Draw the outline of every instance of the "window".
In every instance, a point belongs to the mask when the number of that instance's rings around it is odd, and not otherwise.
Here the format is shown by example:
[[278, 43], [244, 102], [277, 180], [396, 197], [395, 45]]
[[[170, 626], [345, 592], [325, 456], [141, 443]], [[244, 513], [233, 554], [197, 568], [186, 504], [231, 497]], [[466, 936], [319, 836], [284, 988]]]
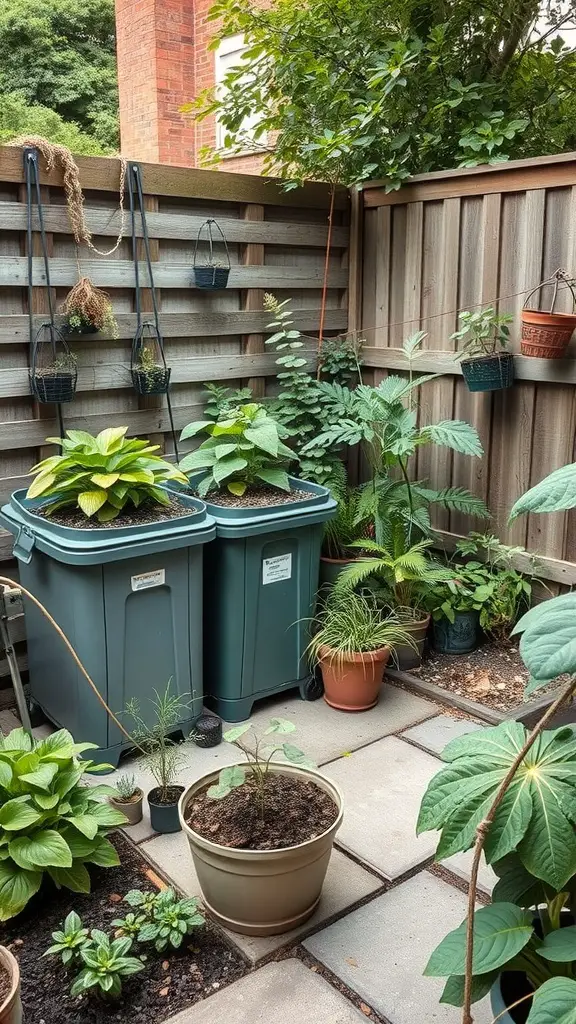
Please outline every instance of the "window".
[[[226, 75], [229, 70], [241, 63], [246, 46], [242, 34], [237, 34], [221, 41], [215, 53], [215, 81], [217, 90], [221, 95], [226, 88], [224, 81]], [[258, 116], [254, 115], [244, 119], [241, 128], [242, 137], [246, 140], [246, 146], [244, 152], [248, 153], [253, 151], [249, 143], [258, 122]], [[226, 131], [223, 125], [217, 119], [216, 126], [216, 147], [225, 155], [224, 144]], [[258, 140], [258, 145], [254, 145], [254, 149], [261, 150], [266, 143], [265, 137], [261, 136]], [[230, 154], [235, 156], [239, 153]]]

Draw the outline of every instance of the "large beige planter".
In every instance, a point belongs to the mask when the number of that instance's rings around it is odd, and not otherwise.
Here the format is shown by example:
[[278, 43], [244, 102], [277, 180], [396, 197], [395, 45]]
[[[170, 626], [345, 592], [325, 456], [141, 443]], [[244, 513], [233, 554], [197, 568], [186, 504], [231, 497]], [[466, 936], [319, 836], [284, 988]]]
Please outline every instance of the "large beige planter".
[[10, 992], [0, 1007], [0, 1024], [22, 1024], [23, 1019], [20, 992], [20, 974], [18, 962], [9, 950], [0, 945], [0, 961], [10, 974], [12, 981]]
[[182, 828], [188, 839], [204, 902], [207, 909], [222, 925], [236, 932], [263, 936], [283, 933], [299, 925], [312, 915], [318, 904], [336, 833], [342, 822], [343, 812], [343, 797], [337, 786], [315, 770], [274, 762], [270, 766], [270, 771], [312, 780], [331, 796], [339, 810], [336, 820], [323, 834], [297, 846], [268, 851], [228, 848], [203, 837], [191, 829], [185, 819], [187, 808], [192, 798], [201, 790], [216, 781], [221, 768], [206, 774], [186, 789], [180, 800], [179, 811]]

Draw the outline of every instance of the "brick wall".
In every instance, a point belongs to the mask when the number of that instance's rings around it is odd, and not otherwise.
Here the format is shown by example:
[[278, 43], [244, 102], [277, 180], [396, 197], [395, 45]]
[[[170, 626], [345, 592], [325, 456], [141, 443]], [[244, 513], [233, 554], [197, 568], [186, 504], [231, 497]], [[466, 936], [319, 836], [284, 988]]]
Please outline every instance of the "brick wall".
[[[207, 48], [216, 31], [215, 23], [206, 21], [213, 0], [116, 0], [117, 49], [120, 108], [121, 152], [128, 158], [174, 165], [198, 166], [201, 147], [216, 145], [216, 126], [214, 117], [198, 123], [180, 113], [180, 107], [191, 100], [204, 89], [215, 85], [215, 55]], [[222, 170], [261, 173], [261, 157], [250, 155], [223, 160], [219, 166]]]

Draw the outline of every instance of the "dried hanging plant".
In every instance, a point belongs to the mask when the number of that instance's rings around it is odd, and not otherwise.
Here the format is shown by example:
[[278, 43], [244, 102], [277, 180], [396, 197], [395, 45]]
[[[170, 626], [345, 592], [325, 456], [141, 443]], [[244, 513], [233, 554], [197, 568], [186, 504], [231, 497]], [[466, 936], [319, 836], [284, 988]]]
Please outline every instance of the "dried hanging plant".
[[119, 337], [118, 325], [114, 315], [110, 298], [107, 293], [94, 286], [88, 277], [82, 277], [68, 294], [61, 308], [66, 317], [69, 333], [93, 333], [97, 331], [108, 331], [115, 340]]

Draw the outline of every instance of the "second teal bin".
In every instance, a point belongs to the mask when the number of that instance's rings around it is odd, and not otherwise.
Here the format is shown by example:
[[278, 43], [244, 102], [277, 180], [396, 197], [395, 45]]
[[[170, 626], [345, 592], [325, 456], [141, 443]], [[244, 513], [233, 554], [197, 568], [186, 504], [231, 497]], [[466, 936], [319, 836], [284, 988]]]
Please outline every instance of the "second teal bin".
[[305, 655], [318, 584], [320, 553], [325, 522], [335, 514], [336, 505], [327, 488], [292, 478], [292, 486], [310, 493], [308, 499], [262, 508], [221, 507], [206, 501], [209, 513], [216, 520], [216, 540], [205, 547], [204, 620], [204, 680], [205, 702], [228, 722], [239, 722], [249, 717], [254, 702], [264, 697], [297, 687], [305, 700], [320, 695]]

